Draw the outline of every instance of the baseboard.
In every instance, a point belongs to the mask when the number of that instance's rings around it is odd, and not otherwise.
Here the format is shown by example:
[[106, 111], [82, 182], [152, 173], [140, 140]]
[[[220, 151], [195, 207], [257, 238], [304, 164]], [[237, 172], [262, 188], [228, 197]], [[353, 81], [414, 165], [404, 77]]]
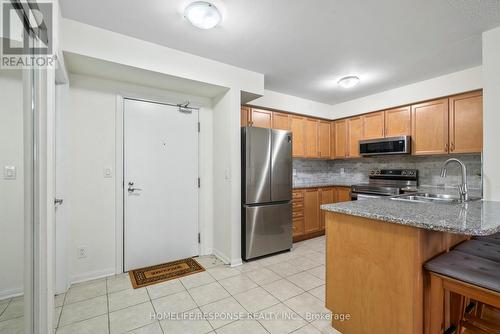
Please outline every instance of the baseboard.
[[214, 248], [213, 251], [213, 255], [214, 255], [219, 259], [225, 264], [231, 264], [231, 260], [225, 255], [221, 252]]
[[109, 269], [98, 271], [90, 272], [78, 275], [72, 276], [70, 279], [70, 284], [80, 283], [92, 280], [106, 277], [115, 275], [115, 268], [109, 268]]
[[199, 256], [203, 256], [210, 255], [214, 254], [214, 251], [210, 248], [204, 250], [200, 249], [200, 253]]
[[301, 235], [293, 237], [293, 242], [297, 242], [306, 240], [314, 238], [321, 236], [325, 234], [325, 231], [323, 230], [321, 231], [315, 232]]
[[7, 299], [20, 296], [23, 295], [24, 291], [23, 288], [18, 288], [14, 289], [4, 290], [0, 291], [0, 300]]
[[242, 259], [240, 258], [232, 261], [231, 262], [230, 266], [233, 267], [235, 267], [243, 265]]

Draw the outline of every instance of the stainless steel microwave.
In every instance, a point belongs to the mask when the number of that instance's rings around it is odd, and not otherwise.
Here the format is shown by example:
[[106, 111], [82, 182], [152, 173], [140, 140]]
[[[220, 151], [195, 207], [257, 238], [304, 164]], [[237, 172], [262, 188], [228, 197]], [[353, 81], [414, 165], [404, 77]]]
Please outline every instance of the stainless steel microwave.
[[378, 139], [364, 140], [359, 141], [359, 149], [360, 155], [365, 156], [383, 155], [400, 154], [411, 154], [411, 136], [400, 136], [398, 137], [382, 138]]

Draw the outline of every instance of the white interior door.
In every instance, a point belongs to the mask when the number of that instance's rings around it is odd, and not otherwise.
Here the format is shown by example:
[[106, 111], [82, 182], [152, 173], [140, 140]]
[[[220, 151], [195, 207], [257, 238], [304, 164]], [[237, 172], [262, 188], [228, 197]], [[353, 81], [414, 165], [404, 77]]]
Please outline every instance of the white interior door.
[[198, 110], [193, 110], [189, 113], [181, 112], [178, 107], [155, 103], [125, 99], [124, 104], [124, 267], [126, 271], [198, 255]]

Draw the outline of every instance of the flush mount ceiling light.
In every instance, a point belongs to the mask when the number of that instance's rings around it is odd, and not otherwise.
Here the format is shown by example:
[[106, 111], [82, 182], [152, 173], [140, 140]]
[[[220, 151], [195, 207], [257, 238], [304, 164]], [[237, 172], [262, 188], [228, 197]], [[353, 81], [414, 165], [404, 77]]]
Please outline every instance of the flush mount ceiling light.
[[222, 18], [220, 13], [216, 6], [208, 2], [204, 1], [195, 1], [187, 6], [184, 12], [184, 17], [194, 26], [201, 29], [209, 29], [213, 28], [219, 24]]
[[359, 84], [360, 82], [360, 78], [356, 76], [347, 76], [342, 78], [338, 81], [338, 85], [344, 88], [351, 88]]

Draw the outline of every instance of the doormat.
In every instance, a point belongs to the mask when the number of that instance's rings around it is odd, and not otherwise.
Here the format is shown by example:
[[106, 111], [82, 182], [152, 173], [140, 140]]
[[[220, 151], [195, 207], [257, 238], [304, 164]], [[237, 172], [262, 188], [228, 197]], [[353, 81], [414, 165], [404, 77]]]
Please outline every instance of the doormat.
[[159, 283], [204, 271], [206, 270], [193, 258], [187, 258], [180, 260], [174, 261], [163, 264], [147, 267], [129, 271], [129, 275], [134, 289], [135, 289], [154, 284]]

